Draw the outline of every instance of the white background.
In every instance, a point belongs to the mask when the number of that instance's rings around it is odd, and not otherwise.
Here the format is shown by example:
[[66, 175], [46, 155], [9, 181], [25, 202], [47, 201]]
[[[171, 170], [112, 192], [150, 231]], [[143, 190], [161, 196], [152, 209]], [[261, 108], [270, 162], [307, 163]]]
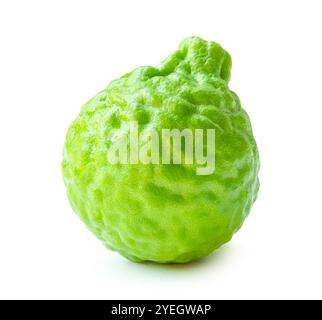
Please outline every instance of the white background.
[[[1, 1], [0, 8], [0, 164], [0, 298], [46, 298], [132, 299], [136, 298], [203, 299], [322, 298], [322, 193], [322, 142], [322, 36], [321, 1], [165, 1], [160, 1], [14, 1]], [[68, 126], [77, 115], [82, 104], [107, 85], [109, 81], [141, 65], [156, 65], [179, 45], [180, 40], [192, 35], [196, 35], [219, 43], [231, 53], [233, 64], [230, 87], [237, 93], [251, 118], [261, 157], [261, 187], [258, 199], [242, 229], [237, 233], [231, 242], [207, 258], [193, 264], [165, 266], [150, 264], [135, 264], [106, 249], [85, 227], [71, 209], [66, 196], [60, 169], [61, 153]]]

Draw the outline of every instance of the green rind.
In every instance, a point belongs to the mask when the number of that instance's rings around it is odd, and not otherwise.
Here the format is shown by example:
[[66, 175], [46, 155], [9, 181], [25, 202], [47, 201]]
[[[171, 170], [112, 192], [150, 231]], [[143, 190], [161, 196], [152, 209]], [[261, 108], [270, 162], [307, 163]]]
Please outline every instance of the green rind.
[[[183, 41], [177, 50], [157, 67], [141, 67], [110, 83], [108, 87], [84, 105], [79, 115], [69, 128], [64, 149], [62, 169], [69, 199], [74, 210], [91, 230], [106, 246], [133, 261], [153, 261], [161, 263], [185, 263], [207, 255], [230, 239], [241, 226], [257, 196], [259, 185], [258, 181], [259, 157], [248, 116], [241, 106], [237, 95], [229, 89], [228, 82], [230, 77], [231, 59], [228, 53], [216, 43], [205, 41], [197, 37], [190, 37]], [[110, 136], [111, 130], [120, 128], [127, 133], [129, 121], [138, 121], [141, 130], [160, 132], [162, 128], [216, 129], [216, 168], [214, 174], [207, 176], [196, 176], [195, 165], [112, 165], [108, 163], [106, 155], [113, 140]]]

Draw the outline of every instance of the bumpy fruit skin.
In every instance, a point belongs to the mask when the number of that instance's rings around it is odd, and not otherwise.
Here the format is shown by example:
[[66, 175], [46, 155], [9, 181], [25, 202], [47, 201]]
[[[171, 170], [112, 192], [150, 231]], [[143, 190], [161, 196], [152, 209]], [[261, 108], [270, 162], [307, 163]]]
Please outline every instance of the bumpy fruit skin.
[[[207, 255], [230, 239], [241, 226], [257, 196], [259, 185], [258, 179], [259, 157], [248, 116], [241, 106], [238, 96], [228, 88], [228, 82], [230, 77], [231, 57], [219, 44], [205, 41], [197, 37], [191, 37], [184, 40], [176, 51], [169, 56], [157, 67], [141, 67], [112, 82], [102, 91], [84, 105], [79, 115], [69, 128], [63, 154], [62, 170], [69, 200], [74, 210], [94, 234], [110, 249], [133, 261], [152, 261], [160, 263], [185, 263]], [[112, 129], [121, 128], [126, 132], [130, 121], [138, 121], [140, 131], [154, 130], [160, 133], [162, 128], [216, 129], [216, 168], [212, 175], [196, 175], [195, 165], [109, 164], [106, 154], [113, 141], [109, 134]]]

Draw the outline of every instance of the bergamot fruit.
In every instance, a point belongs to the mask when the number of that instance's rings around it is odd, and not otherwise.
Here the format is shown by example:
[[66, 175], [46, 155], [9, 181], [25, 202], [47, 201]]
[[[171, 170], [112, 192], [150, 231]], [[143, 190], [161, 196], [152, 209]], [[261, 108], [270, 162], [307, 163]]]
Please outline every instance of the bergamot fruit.
[[[160, 263], [185, 263], [205, 256], [228, 241], [241, 226], [257, 196], [259, 185], [258, 179], [259, 157], [249, 118], [242, 108], [238, 96], [228, 88], [231, 65], [230, 55], [217, 43], [205, 41], [197, 37], [191, 37], [184, 40], [176, 51], [169, 56], [157, 67], [140, 67], [112, 82], [83, 106], [79, 115], [69, 128], [63, 154], [62, 172], [71, 206], [91, 231], [110, 249], [133, 261], [152, 261]], [[123, 151], [131, 151], [130, 123], [137, 123], [137, 129], [146, 137], [139, 141], [137, 152], [146, 146], [148, 137], [157, 132], [160, 142], [156, 150], [161, 150], [162, 129], [196, 130], [215, 129], [215, 170], [209, 174], [196, 174], [197, 165], [194, 161], [162, 163], [156, 159], [142, 163], [110, 162], [107, 155], [113, 146], [126, 143]], [[182, 157], [186, 157], [184, 138], [180, 136]], [[206, 151], [207, 141], [205, 136], [201, 146], [202, 153]], [[152, 152], [145, 149], [148, 157]], [[175, 149], [170, 149], [171, 158]]]

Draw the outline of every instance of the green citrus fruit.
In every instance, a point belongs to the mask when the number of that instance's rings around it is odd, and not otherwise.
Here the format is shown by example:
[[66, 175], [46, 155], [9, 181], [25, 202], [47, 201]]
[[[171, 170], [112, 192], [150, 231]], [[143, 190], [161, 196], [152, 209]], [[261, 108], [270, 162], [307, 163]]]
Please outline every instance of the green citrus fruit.
[[[176, 51], [169, 56], [157, 67], [141, 67], [112, 82], [84, 105], [79, 115], [69, 128], [64, 149], [62, 168], [64, 180], [71, 205], [90, 230], [110, 249], [133, 261], [152, 261], [162, 263], [185, 263], [207, 255], [230, 239], [241, 226], [257, 196], [259, 185], [258, 179], [259, 157], [249, 118], [241, 106], [237, 95], [229, 89], [228, 82], [230, 77], [231, 57], [219, 44], [205, 41], [197, 37], [191, 37], [184, 40]], [[209, 174], [196, 175], [197, 163], [134, 163], [111, 163], [106, 156], [114, 144], [130, 140], [129, 130], [131, 122], [137, 122], [139, 131], [148, 134], [155, 131], [161, 138], [163, 129], [190, 129], [193, 133], [198, 129], [215, 129], [215, 170]], [[202, 150], [206, 150], [207, 140], [203, 140]], [[139, 143], [139, 149], [146, 142], [143, 138]], [[131, 147], [128, 143], [125, 150]]]

